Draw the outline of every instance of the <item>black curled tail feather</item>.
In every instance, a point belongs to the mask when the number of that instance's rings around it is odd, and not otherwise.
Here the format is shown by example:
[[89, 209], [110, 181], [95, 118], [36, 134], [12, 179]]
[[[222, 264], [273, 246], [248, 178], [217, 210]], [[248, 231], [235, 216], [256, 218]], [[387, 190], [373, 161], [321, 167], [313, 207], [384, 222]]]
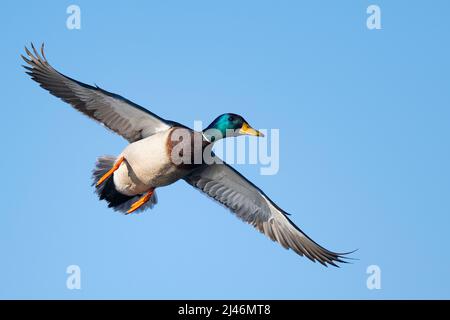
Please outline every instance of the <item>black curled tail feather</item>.
[[[142, 195], [131, 196], [125, 195], [116, 190], [114, 182], [113, 175], [108, 178], [101, 184], [97, 186], [97, 181], [107, 172], [112, 168], [117, 158], [112, 156], [103, 156], [98, 158], [92, 176], [94, 185], [96, 189], [95, 191], [99, 197], [100, 200], [106, 200], [108, 203], [108, 207], [112, 208], [116, 211], [120, 211], [125, 213], [130, 208], [131, 204], [138, 200]], [[156, 192], [149, 201], [135, 212], [142, 211], [149, 207], [152, 208], [157, 202]]]

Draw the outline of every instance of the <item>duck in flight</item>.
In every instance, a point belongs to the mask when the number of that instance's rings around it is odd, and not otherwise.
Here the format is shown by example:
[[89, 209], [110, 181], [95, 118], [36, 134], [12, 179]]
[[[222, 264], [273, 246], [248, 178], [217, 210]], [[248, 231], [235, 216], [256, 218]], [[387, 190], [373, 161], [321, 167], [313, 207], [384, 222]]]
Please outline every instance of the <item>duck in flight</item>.
[[[346, 262], [346, 253], [338, 253], [330, 251], [319, 245], [309, 237], [289, 219], [288, 214], [279, 207], [260, 189], [223, 161], [192, 161], [198, 150], [202, 155], [209, 154], [215, 160], [215, 155], [210, 150], [215, 141], [225, 137], [241, 135], [262, 136], [260, 132], [254, 129], [239, 115], [229, 113], [219, 116], [202, 132], [196, 132], [178, 123], [166, 120], [144, 108], [118, 95], [99, 88], [85, 84], [64, 75], [53, 68], [46, 59], [43, 44], [39, 53], [31, 43], [32, 52], [25, 47], [27, 57], [22, 56], [27, 65], [23, 65], [27, 74], [43, 88], [69, 104], [82, 113], [97, 121], [128, 140], [129, 144], [118, 157], [105, 156], [98, 158], [93, 174], [93, 183], [100, 200], [105, 200], [111, 208], [126, 214], [144, 210], [156, 204], [157, 200], [155, 189], [183, 180], [228, 208], [238, 217], [287, 249], [291, 249], [300, 255], [326, 266]], [[174, 158], [180, 158], [188, 161], [174, 161]]]

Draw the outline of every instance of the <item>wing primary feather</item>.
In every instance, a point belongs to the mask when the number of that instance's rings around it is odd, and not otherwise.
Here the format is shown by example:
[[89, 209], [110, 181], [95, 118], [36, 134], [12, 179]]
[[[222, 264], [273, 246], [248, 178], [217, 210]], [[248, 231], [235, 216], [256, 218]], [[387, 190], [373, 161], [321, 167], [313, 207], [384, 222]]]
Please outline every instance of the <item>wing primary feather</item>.
[[[122, 136], [130, 142], [139, 140], [161, 131], [167, 130], [173, 126], [174, 122], [166, 120], [154, 114], [148, 110], [126, 99], [121, 96], [102, 89], [97, 86], [91, 86], [66, 76], [53, 68], [49, 63], [45, 55], [44, 44], [41, 45], [40, 52], [37, 50], [33, 43], [31, 43], [31, 51], [25, 46], [25, 52], [27, 56], [20, 55], [27, 65], [23, 66], [27, 74], [43, 88], [55, 96], [70, 104], [77, 110], [106, 126], [109, 129]], [[111, 114], [118, 118], [114, 121], [110, 121]], [[116, 120], [120, 118], [121, 122]]]
[[262, 191], [231, 167], [224, 163], [218, 163], [211, 165], [202, 167], [196, 170], [184, 179], [190, 184], [229, 209], [238, 217], [245, 222], [253, 226], [272, 240], [277, 242], [286, 249], [291, 249], [301, 256], [305, 256], [310, 260], [326, 266], [331, 265], [339, 268], [338, 263], [347, 263], [347, 259], [346, 255], [354, 252], [344, 253], [336, 253], [328, 250], [319, 245], [309, 237], [288, 218], [288, 214], [282, 210], [265, 195]]

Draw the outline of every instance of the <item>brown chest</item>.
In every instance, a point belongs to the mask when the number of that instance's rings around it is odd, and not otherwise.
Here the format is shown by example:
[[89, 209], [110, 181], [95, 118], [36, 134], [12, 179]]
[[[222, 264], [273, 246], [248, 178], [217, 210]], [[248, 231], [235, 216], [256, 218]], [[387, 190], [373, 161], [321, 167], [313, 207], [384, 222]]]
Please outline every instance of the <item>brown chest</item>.
[[168, 136], [166, 144], [166, 151], [172, 163], [181, 169], [192, 170], [208, 162], [211, 157], [212, 144], [204, 139], [202, 133], [185, 128], [179, 127], [173, 127]]

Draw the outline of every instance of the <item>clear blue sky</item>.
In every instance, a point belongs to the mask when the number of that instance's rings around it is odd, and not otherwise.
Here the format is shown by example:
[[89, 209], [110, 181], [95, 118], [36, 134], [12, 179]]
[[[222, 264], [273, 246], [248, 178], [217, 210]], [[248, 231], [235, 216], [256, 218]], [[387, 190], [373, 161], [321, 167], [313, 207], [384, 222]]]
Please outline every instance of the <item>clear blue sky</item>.
[[[2, 3], [0, 23], [2, 62], [0, 81], [2, 92], [1, 212], [0, 217], [0, 298], [287, 298], [450, 298], [449, 203], [450, 177], [450, 55], [448, 15], [450, 11], [449, 1], [226, 1], [108, 2], [76, 1], [81, 9], [81, 30], [66, 29], [66, 9], [72, 2], [30, 1], [26, 4], [15, 2]], [[280, 205], [305, 232], [326, 247], [339, 252], [359, 248], [354, 264], [327, 269], [273, 243], [183, 182], [158, 190], [160, 202], [155, 209], [140, 215], [123, 216], [112, 211], [94, 195], [90, 178], [97, 155], [121, 153], [127, 142], [74, 111], [71, 107], [42, 90], [23, 73], [19, 56], [28, 42], [46, 42], [47, 57], [56, 68], [70, 76], [120, 94], [164, 117], [190, 125], [196, 120], [210, 121], [221, 112], [238, 112], [258, 128], [280, 128], [280, 171], [274, 176], [260, 176], [258, 166], [240, 165], [236, 167]], [[366, 7], [373, 3], [381, 6], [382, 30], [366, 29]], [[366, 289], [366, 268], [374, 263], [382, 268], [381, 290]], [[66, 289], [66, 266], [74, 264], [81, 266], [81, 290]]]

